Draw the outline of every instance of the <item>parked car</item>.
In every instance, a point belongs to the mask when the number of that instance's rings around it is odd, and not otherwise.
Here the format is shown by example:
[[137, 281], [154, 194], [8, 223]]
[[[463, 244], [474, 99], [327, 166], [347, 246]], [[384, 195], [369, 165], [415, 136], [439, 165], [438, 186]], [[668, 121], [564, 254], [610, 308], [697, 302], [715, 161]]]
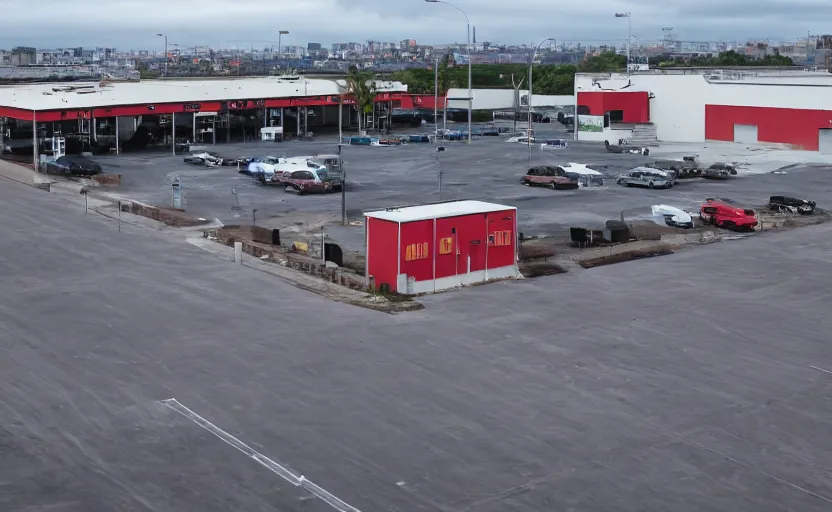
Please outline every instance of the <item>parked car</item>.
[[547, 139], [541, 141], [540, 146], [541, 149], [562, 149], [568, 147], [568, 142], [564, 139]]
[[577, 181], [568, 177], [565, 171], [562, 167], [554, 166], [537, 166], [529, 169], [522, 181], [525, 186], [543, 186], [548, 187], [554, 190], [566, 190], [580, 188]]
[[340, 191], [343, 186], [343, 180], [341, 174], [321, 168], [315, 169], [311, 168], [307, 170], [300, 170], [292, 172], [288, 177], [283, 177], [280, 182], [288, 190], [294, 191], [301, 195], [311, 193], [327, 193]]
[[659, 170], [646, 167], [638, 167], [618, 177], [616, 183], [620, 185], [645, 187], [650, 188], [670, 188], [674, 185], [673, 177], [666, 172]]
[[721, 199], [708, 198], [700, 207], [700, 218], [704, 223], [727, 229], [738, 230], [752, 230], [759, 223], [754, 210], [745, 208]]
[[505, 140], [506, 143], [533, 144], [535, 143], [535, 137], [529, 137], [525, 135], [521, 135], [519, 136], [512, 136]]
[[737, 171], [734, 165], [727, 163], [715, 163], [704, 170], [703, 175], [704, 178], [715, 179], [725, 179], [737, 175]]
[[53, 161], [47, 161], [45, 165], [47, 174], [83, 176], [94, 176], [102, 173], [102, 169], [101, 165], [82, 156], [68, 156], [64, 155]]
[[663, 223], [668, 226], [689, 229], [694, 227], [694, 223], [690, 214], [678, 208], [672, 206], [659, 204], [661, 205], [652, 205], [651, 210], [656, 223]]
[[399, 146], [403, 143], [400, 139], [392, 138], [380, 138], [372, 137], [370, 145], [373, 146], [379, 146], [388, 147], [395, 146]]
[[200, 152], [198, 153], [194, 153], [184, 158], [184, 162], [197, 165], [203, 165], [211, 167], [227, 165], [236, 165], [237, 161], [236, 159], [227, 159], [220, 157], [217, 153], [211, 152]]
[[687, 156], [680, 160], [675, 160], [667, 159], [659, 160], [646, 164], [645, 167], [662, 170], [673, 173], [675, 179], [686, 179], [702, 176], [702, 171], [699, 167], [697, 156]]
[[585, 164], [571, 162], [566, 165], [561, 166], [567, 177], [576, 181], [581, 187], [600, 186], [604, 186], [604, 175], [600, 172], [590, 168]]
[[605, 146], [607, 150], [612, 153], [623, 154], [634, 154], [646, 156], [649, 155], [649, 148], [640, 146], [627, 145], [624, 140], [619, 140], [619, 145], [611, 145], [609, 141], [605, 141]]
[[768, 207], [771, 211], [782, 213], [795, 213], [803, 215], [810, 215], [814, 213], [816, 205], [816, 202], [787, 196], [770, 196]]

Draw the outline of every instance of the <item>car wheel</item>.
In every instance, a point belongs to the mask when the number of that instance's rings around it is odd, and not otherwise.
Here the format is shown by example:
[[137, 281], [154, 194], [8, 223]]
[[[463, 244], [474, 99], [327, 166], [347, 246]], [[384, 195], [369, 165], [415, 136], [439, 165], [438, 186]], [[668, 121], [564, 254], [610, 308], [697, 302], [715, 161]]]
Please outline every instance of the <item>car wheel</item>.
[[655, 182], [650, 181], [648, 184], [648, 188], [652, 189], [655, 188], [654, 183]]
[[724, 221], [720, 227], [724, 228], [725, 229], [734, 229], [737, 227], [735, 223], [731, 221]]
[[557, 184], [555, 182], [551, 182], [549, 185], [552, 190], [556, 190], [557, 188]]

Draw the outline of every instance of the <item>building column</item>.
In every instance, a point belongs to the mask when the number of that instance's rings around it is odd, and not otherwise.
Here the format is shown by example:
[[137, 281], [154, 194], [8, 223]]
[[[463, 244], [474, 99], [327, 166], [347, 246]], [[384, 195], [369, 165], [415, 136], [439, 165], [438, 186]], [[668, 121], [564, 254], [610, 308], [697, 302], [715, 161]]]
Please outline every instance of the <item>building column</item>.
[[34, 111], [32, 112], [33, 134], [33, 170], [36, 172], [41, 172], [38, 164], [38, 146], [37, 131], [36, 112]]
[[119, 153], [119, 118], [117, 115], [115, 118], [115, 152], [117, 156]]
[[172, 154], [175, 155], [175, 146], [176, 142], [175, 141], [176, 137], [175, 118], [175, 113], [171, 113], [171, 117], [172, 137]]
[[97, 142], [97, 120], [95, 117], [91, 117], [90, 124], [90, 128], [91, 132], [90, 137], [90, 143], [94, 142], [93, 141]]
[[216, 116], [212, 116], [212, 144], [216, 146]]
[[230, 143], [231, 128], [230, 125], [230, 112], [226, 112], [226, 143]]
[[195, 111], [193, 114], [192, 135], [192, 142], [196, 143], [196, 139], [197, 121], [197, 114]]
[[297, 134], [298, 138], [300, 138], [301, 132], [301, 112], [300, 107], [297, 107], [296, 111], [297, 117]]

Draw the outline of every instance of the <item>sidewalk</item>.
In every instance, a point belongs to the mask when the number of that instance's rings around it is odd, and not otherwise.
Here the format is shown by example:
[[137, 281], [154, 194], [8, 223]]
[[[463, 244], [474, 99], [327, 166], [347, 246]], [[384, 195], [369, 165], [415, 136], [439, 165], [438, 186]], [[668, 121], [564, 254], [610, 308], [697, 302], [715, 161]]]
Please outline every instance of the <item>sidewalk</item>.
[[0, 160], [0, 175], [4, 178], [28, 185], [35, 186], [36, 184], [53, 183], [52, 179], [46, 175], [35, 173], [30, 167], [16, 163]]

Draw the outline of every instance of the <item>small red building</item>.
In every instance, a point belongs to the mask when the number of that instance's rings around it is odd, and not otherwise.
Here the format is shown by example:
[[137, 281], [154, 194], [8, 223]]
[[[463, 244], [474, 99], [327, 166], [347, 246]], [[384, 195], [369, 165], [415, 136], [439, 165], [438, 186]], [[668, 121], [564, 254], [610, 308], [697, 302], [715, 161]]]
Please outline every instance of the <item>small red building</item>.
[[386, 284], [390, 290], [405, 294], [427, 293], [490, 280], [513, 277], [519, 274], [517, 263], [517, 212], [515, 207], [470, 200], [466, 200], [365, 212], [366, 261], [365, 268], [366, 283], [369, 287], [371, 275], [377, 289]]

